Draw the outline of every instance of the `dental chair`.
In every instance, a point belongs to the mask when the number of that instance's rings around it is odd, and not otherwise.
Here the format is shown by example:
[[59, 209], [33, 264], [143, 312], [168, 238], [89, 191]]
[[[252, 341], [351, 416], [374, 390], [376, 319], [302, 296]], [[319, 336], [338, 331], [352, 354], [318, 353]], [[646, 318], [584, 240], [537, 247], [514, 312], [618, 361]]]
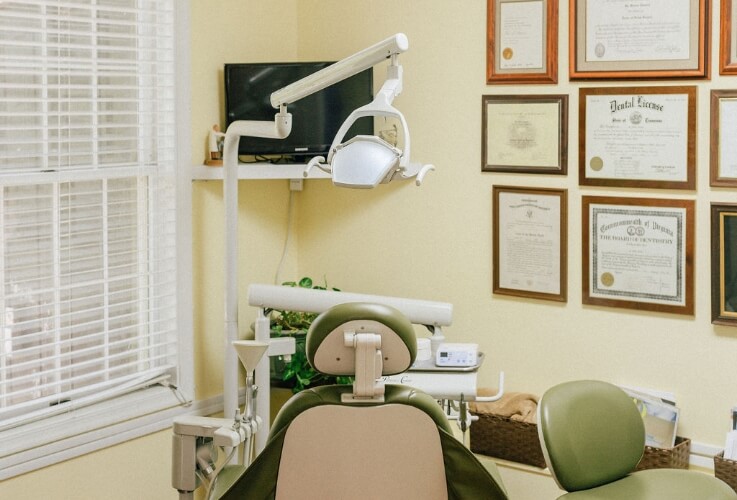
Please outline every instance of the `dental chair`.
[[290, 399], [275, 418], [265, 448], [248, 468], [229, 466], [220, 473], [214, 486], [215, 497], [224, 499], [355, 500], [366, 499], [397, 500], [449, 500], [472, 499], [505, 500], [507, 495], [496, 469], [483, 466], [453, 435], [446, 416], [435, 400], [427, 394], [403, 385], [384, 385], [381, 376], [403, 373], [413, 364], [416, 354], [416, 340], [412, 325], [398, 310], [387, 306], [365, 303], [348, 303], [333, 307], [316, 318], [307, 334], [306, 351], [309, 362], [317, 371], [334, 376], [355, 376], [355, 384], [318, 387], [302, 391]]
[[724, 482], [704, 473], [678, 469], [655, 469], [633, 472], [644, 452], [645, 434], [643, 421], [632, 399], [618, 387], [602, 381], [573, 381], [554, 386], [545, 392], [538, 405], [538, 433], [547, 465], [559, 487], [568, 492], [558, 498], [568, 500], [647, 499], [690, 500], [718, 500], [737, 499], [737, 494]]

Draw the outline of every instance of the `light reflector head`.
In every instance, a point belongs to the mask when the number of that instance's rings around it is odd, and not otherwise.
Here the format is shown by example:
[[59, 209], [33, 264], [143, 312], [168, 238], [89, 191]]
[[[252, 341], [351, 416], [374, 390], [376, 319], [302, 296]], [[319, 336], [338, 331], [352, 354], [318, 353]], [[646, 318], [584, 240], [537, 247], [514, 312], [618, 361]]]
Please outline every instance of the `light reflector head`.
[[332, 158], [331, 167], [334, 185], [355, 188], [374, 188], [380, 183], [389, 181], [398, 167], [402, 152], [385, 141], [376, 136], [359, 135], [342, 144], [336, 146], [334, 154]]

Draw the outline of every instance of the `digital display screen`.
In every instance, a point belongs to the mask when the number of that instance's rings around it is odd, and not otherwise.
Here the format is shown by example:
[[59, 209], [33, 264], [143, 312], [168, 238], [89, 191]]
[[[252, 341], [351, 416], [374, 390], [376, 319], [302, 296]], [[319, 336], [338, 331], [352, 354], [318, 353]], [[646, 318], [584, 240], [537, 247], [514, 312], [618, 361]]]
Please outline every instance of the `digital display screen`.
[[[291, 133], [284, 139], [275, 139], [251, 137], [241, 137], [239, 144], [239, 155], [265, 155], [314, 156], [326, 154], [339, 128], [353, 110], [373, 101], [373, 72], [371, 68], [355, 75], [288, 105], [286, 110], [293, 116]], [[227, 126], [237, 120], [273, 121], [277, 110], [271, 106], [270, 97], [273, 92], [280, 89], [330, 65], [330, 62], [299, 62], [295, 63], [262, 63], [226, 64], [224, 70]], [[374, 135], [373, 117], [358, 118], [343, 139], [343, 143], [356, 135]]]

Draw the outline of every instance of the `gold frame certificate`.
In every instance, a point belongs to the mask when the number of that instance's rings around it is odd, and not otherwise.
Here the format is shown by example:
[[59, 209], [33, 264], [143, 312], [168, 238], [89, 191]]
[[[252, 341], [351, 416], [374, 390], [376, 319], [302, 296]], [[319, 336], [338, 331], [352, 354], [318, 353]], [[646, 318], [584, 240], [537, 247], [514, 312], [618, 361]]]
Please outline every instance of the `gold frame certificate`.
[[671, 87], [580, 88], [579, 126], [582, 132], [579, 136], [579, 184], [585, 185], [679, 189], [695, 189], [695, 156], [696, 88], [692, 86]]
[[530, 84], [557, 84], [558, 0], [487, 0], [487, 84], [503, 84], [513, 83]]
[[694, 201], [584, 196], [582, 200], [583, 233], [583, 303], [692, 315], [694, 311], [693, 294], [693, 269]]
[[484, 95], [482, 99], [482, 171], [489, 171], [523, 173], [544, 173], [565, 175], [567, 170], [567, 95], [529, 95], [525, 96], [503, 95]]
[[567, 191], [545, 188], [529, 188], [505, 186], [493, 186], [494, 249], [493, 292], [495, 293], [565, 302], [567, 298], [567, 271], [565, 250], [567, 238]]

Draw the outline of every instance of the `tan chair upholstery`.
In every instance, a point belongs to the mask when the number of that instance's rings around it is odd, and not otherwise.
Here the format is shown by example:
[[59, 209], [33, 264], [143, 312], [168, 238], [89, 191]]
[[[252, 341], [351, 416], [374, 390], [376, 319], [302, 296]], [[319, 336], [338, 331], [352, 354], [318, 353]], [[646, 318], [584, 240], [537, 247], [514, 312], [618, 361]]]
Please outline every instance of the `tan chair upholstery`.
[[645, 441], [644, 424], [635, 404], [620, 388], [606, 382], [586, 380], [563, 383], [546, 391], [538, 404], [538, 433], [547, 465], [559, 486], [569, 492], [559, 498], [567, 500], [613, 500], [626, 499], [649, 500], [720, 500], [737, 499], [737, 494], [724, 482], [701, 472], [671, 469], [656, 469], [633, 472], [643, 454]]
[[[453, 436], [446, 417], [436, 401], [426, 394], [406, 386], [377, 384], [381, 397], [359, 397], [357, 402], [343, 403], [346, 396], [356, 396], [352, 385], [324, 386], [306, 390], [294, 396], [281, 410], [274, 421], [266, 447], [246, 471], [230, 467], [218, 478], [216, 489], [222, 499], [383, 500], [507, 499], [507, 495], [495, 470], [488, 470]], [[392, 308], [375, 304], [356, 303], [337, 306], [320, 315], [313, 323], [305, 343], [308, 360], [319, 371], [332, 375], [355, 375], [357, 354], [347, 344], [346, 335], [362, 332], [380, 335], [380, 361], [370, 367], [380, 366], [384, 375], [400, 373], [411, 367], [416, 354], [416, 342], [412, 326], [400, 312]]]

